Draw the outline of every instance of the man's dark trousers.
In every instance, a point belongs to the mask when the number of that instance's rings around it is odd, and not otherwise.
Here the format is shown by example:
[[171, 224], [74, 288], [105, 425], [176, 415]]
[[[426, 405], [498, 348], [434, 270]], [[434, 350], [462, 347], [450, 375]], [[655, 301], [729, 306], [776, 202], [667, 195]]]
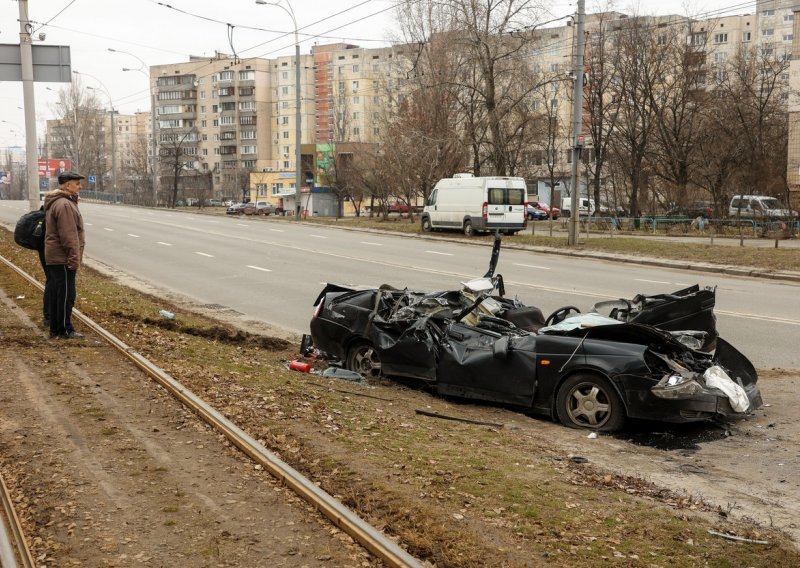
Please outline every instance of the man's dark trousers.
[[52, 283], [50, 298], [50, 336], [62, 336], [74, 331], [71, 320], [71, 316], [76, 297], [76, 271], [68, 269], [66, 265], [47, 265]]
[[43, 319], [46, 323], [44, 324], [48, 326], [50, 319], [50, 304], [52, 292], [51, 293], [52, 285], [52, 280], [49, 274], [48, 266], [47, 266], [44, 255], [44, 248], [37, 250], [39, 257], [40, 263], [45, 275], [45, 281], [43, 303]]

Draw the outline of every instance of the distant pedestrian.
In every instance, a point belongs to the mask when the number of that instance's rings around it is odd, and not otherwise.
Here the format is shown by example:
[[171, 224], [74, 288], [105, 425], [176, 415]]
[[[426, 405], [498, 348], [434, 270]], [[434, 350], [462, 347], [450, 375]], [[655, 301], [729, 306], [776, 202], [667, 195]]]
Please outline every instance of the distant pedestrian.
[[703, 215], [699, 215], [693, 220], [692, 225], [693, 227], [700, 231], [704, 231], [705, 227], [705, 218]]
[[81, 181], [86, 177], [74, 172], [63, 172], [57, 177], [60, 188], [45, 195], [46, 226], [44, 252], [48, 275], [51, 281], [49, 308], [51, 338], [80, 338], [84, 336], [74, 330], [71, 320], [71, 316], [76, 297], [76, 274], [81, 264], [85, 241], [83, 221], [78, 206], [79, 193], [81, 188]]

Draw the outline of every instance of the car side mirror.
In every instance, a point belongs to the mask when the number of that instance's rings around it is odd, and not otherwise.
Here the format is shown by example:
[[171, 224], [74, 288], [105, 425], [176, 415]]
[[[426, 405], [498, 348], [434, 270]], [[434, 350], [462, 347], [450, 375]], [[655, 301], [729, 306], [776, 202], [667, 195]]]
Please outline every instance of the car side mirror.
[[495, 341], [493, 345], [493, 358], [498, 359], [504, 360], [508, 357], [509, 347], [509, 338], [506, 336], [502, 336]]

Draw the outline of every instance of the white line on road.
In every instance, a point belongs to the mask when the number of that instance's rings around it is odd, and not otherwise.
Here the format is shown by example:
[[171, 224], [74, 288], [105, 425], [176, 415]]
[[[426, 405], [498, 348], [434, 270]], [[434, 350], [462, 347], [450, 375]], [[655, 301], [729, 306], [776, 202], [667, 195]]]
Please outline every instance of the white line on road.
[[446, 256], [454, 256], [454, 254], [450, 253], [439, 252], [437, 251], [426, 250], [425, 252], [431, 254], [441, 255]]
[[265, 268], [251, 265], [247, 265], [247, 267], [256, 270], [266, 272], [273, 272], [269, 269]]
[[362, 241], [359, 243], [361, 244], [373, 246], [383, 246], [382, 244], [378, 243]]
[[140, 236], [135, 234], [130, 234], [129, 232], [128, 236], [135, 238], [140, 238]]
[[85, 223], [86, 226], [93, 226], [93, 223]]
[[238, 223], [237, 222], [236, 226], [245, 227], [249, 227], [249, 225], [248, 224]]
[[634, 281], [644, 282], [648, 283], [665, 284], [671, 284], [670, 282], [666, 281], [662, 281], [643, 279], [634, 279]]
[[328, 237], [320, 235], [311, 234], [310, 237], [322, 239], [327, 239]]
[[523, 267], [538, 269], [546, 270], [550, 270], [552, 268], [537, 265], [533, 265], [523, 264], [513, 263], [514, 266], [518, 266]]
[[200, 252], [196, 251], [195, 254], [200, 255], [206, 257], [212, 258], [215, 256], [213, 255], [202, 252]]
[[104, 230], [111, 232], [115, 231], [114, 230], [113, 228], [104, 227]]
[[275, 232], [280, 232], [280, 233], [284, 232], [284, 230], [276, 229], [270, 229], [270, 231]]
[[217, 220], [208, 220], [209, 223], [219, 223], [219, 221]]
[[156, 243], [165, 246], [174, 246], [170, 243], [168, 243], [159, 241], [159, 242]]

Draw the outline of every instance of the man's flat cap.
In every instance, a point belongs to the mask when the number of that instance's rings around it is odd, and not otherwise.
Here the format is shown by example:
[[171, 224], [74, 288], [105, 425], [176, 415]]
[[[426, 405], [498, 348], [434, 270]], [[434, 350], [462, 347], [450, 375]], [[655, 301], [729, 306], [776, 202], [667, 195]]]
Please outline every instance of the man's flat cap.
[[63, 184], [71, 180], [77, 180], [86, 179], [86, 177], [75, 172], [68, 171], [61, 173], [58, 177], [58, 183]]

